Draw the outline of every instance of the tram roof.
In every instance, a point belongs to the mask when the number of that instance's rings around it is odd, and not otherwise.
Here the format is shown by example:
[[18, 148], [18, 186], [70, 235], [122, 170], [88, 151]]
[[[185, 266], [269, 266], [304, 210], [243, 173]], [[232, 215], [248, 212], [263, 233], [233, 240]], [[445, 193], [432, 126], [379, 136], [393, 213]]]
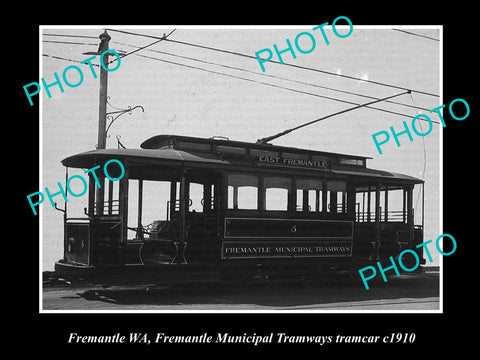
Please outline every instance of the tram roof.
[[[200, 168], [241, 171], [256, 171], [263, 169], [274, 173], [312, 175], [327, 172], [333, 175], [367, 178], [374, 180], [388, 179], [393, 182], [410, 183], [422, 183], [424, 181], [407, 175], [366, 168], [366, 161], [367, 157], [315, 151], [265, 144], [257, 144], [225, 140], [196, 138], [183, 136], [165, 135], [159, 135], [151, 138], [142, 143], [140, 149], [101, 149], [84, 152], [63, 159], [62, 164], [67, 167], [84, 168], [91, 168], [110, 159], [117, 159], [130, 166], [135, 165], [148, 167], [156, 164], [167, 166], [186, 166]], [[254, 151], [269, 154], [279, 153], [278, 157], [272, 157], [267, 159], [277, 161], [259, 161], [260, 157], [254, 157]], [[298, 158], [284, 160], [282, 156], [287, 154], [292, 157], [299, 156]], [[251, 149], [242, 154], [238, 153], [239, 149]]]
[[193, 144], [197, 144], [199, 148], [203, 145], [205, 146], [225, 146], [233, 148], [246, 149], [252, 149], [268, 151], [290, 152], [300, 154], [311, 154], [326, 155], [346, 157], [353, 159], [371, 159], [371, 157], [360, 156], [358, 155], [344, 154], [320, 151], [304, 149], [293, 147], [289, 147], [270, 144], [256, 143], [232, 140], [222, 137], [204, 138], [175, 135], [165, 135], [163, 134], [154, 136], [144, 141], [140, 146], [143, 149], [158, 149], [168, 147], [172, 147], [176, 148], [179, 144], [186, 143]]

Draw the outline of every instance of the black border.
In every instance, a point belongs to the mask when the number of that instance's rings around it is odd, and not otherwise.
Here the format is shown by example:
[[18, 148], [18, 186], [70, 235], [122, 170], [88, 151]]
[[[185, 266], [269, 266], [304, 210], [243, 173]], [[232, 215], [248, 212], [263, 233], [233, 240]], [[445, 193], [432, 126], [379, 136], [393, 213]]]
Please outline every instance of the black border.
[[[377, 6], [361, 3], [362, 10], [353, 9], [348, 3], [341, 3], [334, 9], [325, 9], [322, 3], [287, 4], [283, 3], [249, 5], [242, 3], [219, 5], [225, 12], [217, 12], [218, 6], [199, 3], [200, 11], [191, 8], [180, 10], [177, 6], [157, 4], [82, 4], [66, 13], [64, 5], [50, 4], [37, 11], [30, 6], [22, 12], [20, 30], [10, 34], [7, 51], [15, 56], [4, 64], [13, 80], [9, 88], [13, 93], [16, 111], [7, 118], [21, 128], [15, 131], [22, 138], [17, 143], [27, 155], [21, 163], [13, 155], [9, 155], [17, 177], [29, 181], [15, 188], [13, 216], [20, 223], [13, 237], [12, 260], [16, 263], [8, 265], [16, 275], [10, 285], [13, 291], [7, 295], [16, 308], [9, 334], [9, 343], [19, 355], [30, 350], [55, 358], [73, 355], [92, 356], [99, 351], [110, 354], [136, 355], [147, 351], [158, 357], [166, 356], [165, 351], [172, 351], [183, 358], [180, 345], [150, 347], [134, 345], [77, 345], [65, 344], [70, 332], [86, 333], [91, 335], [115, 332], [162, 332], [181, 335], [224, 332], [236, 334], [282, 332], [301, 335], [338, 333], [356, 335], [416, 332], [416, 340], [414, 344], [392, 346], [380, 344], [343, 346], [334, 344], [302, 346], [298, 345], [266, 346], [253, 348], [249, 345], [189, 345], [189, 349], [198, 348], [202, 356], [216, 349], [230, 357], [243, 347], [257, 352], [277, 350], [302, 356], [323, 356], [327, 353], [347, 351], [374, 355], [385, 350], [387, 355], [429, 356], [442, 354], [446, 349], [465, 350], [473, 345], [468, 338], [475, 330], [475, 324], [470, 321], [476, 312], [474, 268], [478, 246], [473, 234], [475, 207], [475, 190], [477, 162], [474, 141], [477, 112], [473, 90], [476, 58], [475, 3], [434, 4], [430, 7], [418, 8], [416, 4], [396, 2]], [[458, 245], [455, 255], [444, 257], [444, 314], [296, 314], [292, 315], [260, 314], [38, 314], [38, 218], [33, 217], [25, 197], [31, 188], [38, 188], [38, 105], [31, 106], [25, 101], [22, 86], [38, 78], [38, 25], [44, 24], [256, 24], [323, 23], [341, 15], [348, 16], [355, 25], [411, 24], [416, 25], [444, 25], [444, 104], [456, 98], [463, 98], [470, 104], [471, 114], [467, 120], [460, 122], [454, 120], [444, 112], [447, 126], [444, 130], [444, 233], [455, 235]], [[110, 13], [119, 7], [131, 9], [120, 15]], [[301, 353], [304, 348], [312, 350], [311, 354]]]

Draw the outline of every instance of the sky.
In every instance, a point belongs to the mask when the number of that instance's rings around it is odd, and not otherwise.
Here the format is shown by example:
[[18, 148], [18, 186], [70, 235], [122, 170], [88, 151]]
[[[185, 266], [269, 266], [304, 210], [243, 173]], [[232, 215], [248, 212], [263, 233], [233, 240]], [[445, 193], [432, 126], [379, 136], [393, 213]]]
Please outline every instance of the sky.
[[[407, 106], [383, 102], [372, 106], [407, 115], [402, 116], [366, 108], [361, 108], [306, 127], [273, 141], [277, 145], [371, 157], [367, 163], [367, 167], [409, 175], [425, 180], [425, 240], [434, 239], [442, 233], [440, 214], [440, 190], [442, 176], [440, 170], [442, 126], [434, 123], [432, 133], [422, 137], [413, 134], [413, 141], [409, 141], [406, 135], [400, 136], [401, 146], [397, 147], [393, 140], [382, 147], [383, 154], [379, 154], [372, 140], [372, 134], [393, 127], [401, 132], [404, 120], [409, 126], [413, 117], [443, 104], [441, 96], [441, 42], [432, 39], [441, 39], [441, 27], [354, 26], [350, 36], [343, 38], [335, 36], [330, 26], [324, 29], [330, 45], [325, 44], [318, 30], [312, 30], [317, 24], [293, 26], [222, 26], [158, 26], [154, 27], [90, 26], [42, 26], [40, 33], [40, 73], [47, 83], [53, 82], [55, 72], [61, 77], [66, 66], [77, 65], [83, 70], [83, 82], [77, 87], [64, 86], [63, 94], [56, 85], [50, 88], [51, 98], [43, 91], [32, 100], [40, 103], [40, 161], [41, 165], [40, 188], [56, 189], [56, 183], [65, 181], [65, 170], [60, 161], [69, 156], [95, 148], [97, 142], [99, 79], [95, 79], [87, 66], [76, 63], [91, 56], [82, 53], [98, 50], [98, 37], [107, 27], [111, 37], [110, 49], [127, 53], [157, 41], [152, 38], [122, 33], [118, 30], [159, 37], [174, 30], [168, 39], [254, 56], [257, 51], [277, 45], [279, 49], [285, 48], [287, 37], [292, 43], [299, 32], [306, 31], [315, 36], [316, 48], [308, 54], [296, 53], [296, 60], [288, 52], [283, 55], [284, 63], [355, 77], [361, 81], [269, 62], [263, 74], [256, 59], [172, 42], [163, 41], [123, 58], [117, 70], [110, 72], [108, 81], [109, 111], [142, 105], [145, 113], [138, 109], [119, 118], [110, 128], [107, 148], [117, 148], [117, 135], [127, 148], [137, 148], [149, 137], [160, 134], [174, 134], [201, 137], [224, 136], [232, 140], [253, 141], [354, 106], [344, 102], [365, 103], [373, 99], [344, 92], [380, 98], [398, 94], [405, 91], [360, 80], [368, 80], [440, 95], [432, 96], [414, 92], [391, 99]], [[41, 222], [42, 270], [53, 270], [54, 262], [63, 256], [63, 216], [47, 202], [40, 206]], [[86, 197], [69, 199], [69, 206], [82, 209], [87, 203]], [[67, 72], [68, 82], [77, 83], [79, 79], [75, 69]], [[337, 26], [339, 33], [347, 33], [348, 27]], [[425, 122], [419, 124], [426, 130], [429, 125]]]

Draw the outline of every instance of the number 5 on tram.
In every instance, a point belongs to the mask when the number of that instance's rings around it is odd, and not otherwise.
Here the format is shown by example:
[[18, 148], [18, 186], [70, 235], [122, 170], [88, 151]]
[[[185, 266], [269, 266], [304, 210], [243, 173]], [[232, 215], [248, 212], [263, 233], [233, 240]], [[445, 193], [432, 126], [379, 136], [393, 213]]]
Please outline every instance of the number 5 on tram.
[[91, 168], [113, 159], [121, 161], [125, 169], [125, 175], [117, 183], [101, 177], [102, 190], [96, 189], [95, 180], [89, 172], [89, 196], [84, 218], [73, 218], [64, 213], [64, 258], [56, 262], [56, 271], [65, 274], [106, 273], [141, 268], [166, 280], [181, 278], [200, 279], [247, 277], [261, 271], [271, 276], [324, 276], [329, 269], [349, 269], [356, 273], [358, 269], [391, 256], [396, 257], [405, 249], [415, 250], [424, 265], [423, 251], [415, 246], [423, 242], [423, 200], [420, 225], [414, 223], [413, 192], [416, 185], [423, 192], [423, 181], [409, 176], [367, 168], [365, 157], [214, 138], [210, 139], [170, 135], [157, 135], [143, 142], [140, 149], [102, 149], [82, 153], [63, 159], [62, 164], [68, 168]]

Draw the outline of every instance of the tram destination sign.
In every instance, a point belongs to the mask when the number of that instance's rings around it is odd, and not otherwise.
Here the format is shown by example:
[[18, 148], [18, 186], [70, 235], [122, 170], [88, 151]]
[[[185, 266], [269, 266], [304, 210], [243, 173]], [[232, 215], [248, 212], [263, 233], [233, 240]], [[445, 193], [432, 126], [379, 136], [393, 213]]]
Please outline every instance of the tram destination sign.
[[226, 241], [222, 243], [222, 259], [251, 258], [275, 258], [284, 257], [288, 258], [295, 257], [350, 257], [352, 253], [352, 241], [345, 241], [340, 241]]
[[305, 159], [302, 158], [292, 157], [264, 155], [256, 155], [256, 161], [260, 164], [264, 164], [276, 166], [297, 167], [309, 168], [314, 169], [323, 169], [327, 168], [331, 166], [330, 162], [325, 160]]

